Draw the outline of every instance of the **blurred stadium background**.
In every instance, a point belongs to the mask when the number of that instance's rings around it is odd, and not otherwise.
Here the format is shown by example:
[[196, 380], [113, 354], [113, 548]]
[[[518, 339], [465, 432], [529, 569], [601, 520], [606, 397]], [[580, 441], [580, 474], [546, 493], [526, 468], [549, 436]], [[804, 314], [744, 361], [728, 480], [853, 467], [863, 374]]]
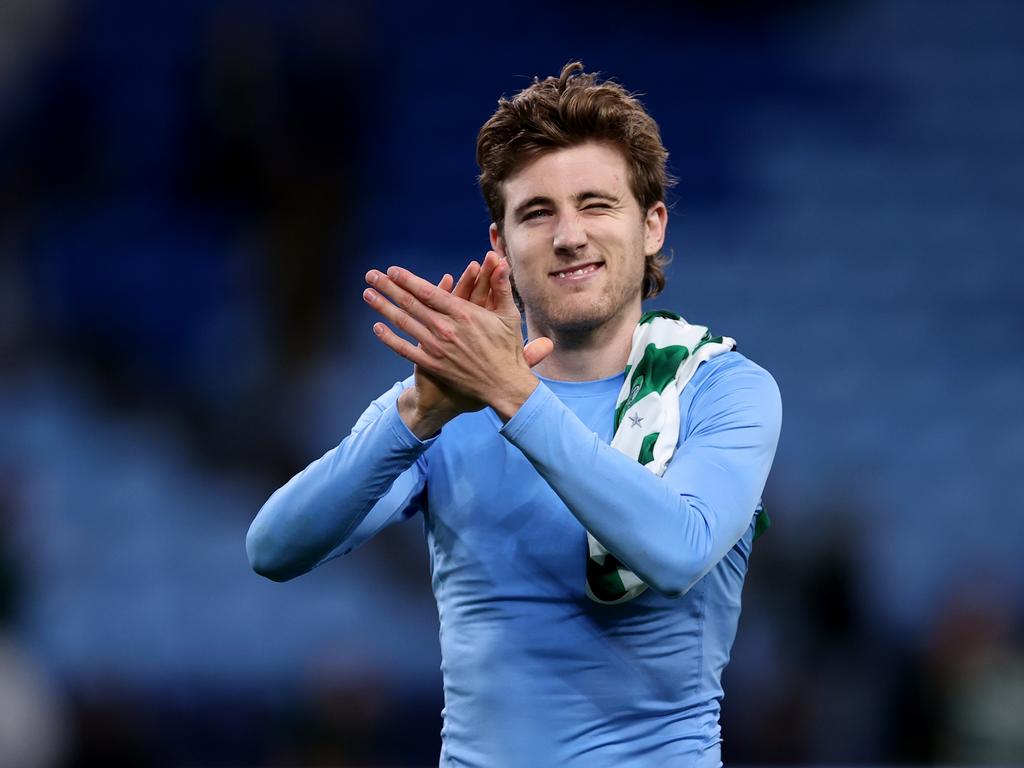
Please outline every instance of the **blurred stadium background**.
[[1024, 3], [1013, 0], [940, 1], [559, 3], [487, 5], [237, 0], [152, 3], [7, 0], [0, 16], [0, 766], [436, 765], [441, 702], [437, 629], [419, 520], [393, 528], [350, 557], [283, 586], [250, 573], [242, 546], [247, 525], [271, 490], [341, 439], [366, 402], [407, 372], [375, 342], [360, 295], [364, 270], [397, 262], [436, 278], [485, 253], [487, 217], [474, 183], [474, 136], [497, 100], [576, 57], [638, 91], [661, 126], [678, 177], [668, 237], [676, 255], [660, 305], [739, 338], [741, 350], [775, 374], [784, 397], [784, 431], [766, 497], [775, 525], [755, 550], [723, 711], [726, 763], [1024, 763], [1024, 406]]

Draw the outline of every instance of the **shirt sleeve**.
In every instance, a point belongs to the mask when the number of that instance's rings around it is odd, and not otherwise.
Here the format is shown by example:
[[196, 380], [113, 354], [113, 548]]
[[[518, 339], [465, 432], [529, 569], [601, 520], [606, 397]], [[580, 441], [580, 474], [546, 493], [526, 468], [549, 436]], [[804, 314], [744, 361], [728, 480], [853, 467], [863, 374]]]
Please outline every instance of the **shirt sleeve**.
[[350, 434], [336, 447], [309, 465], [271, 495], [251, 524], [246, 539], [246, 549], [250, 564], [256, 572], [276, 581], [284, 581], [299, 575], [328, 560], [350, 551], [392, 522], [406, 518], [418, 511], [426, 481], [426, 465], [423, 454], [436, 437], [422, 442], [408, 428], [399, 416], [397, 402], [399, 395], [411, 383], [407, 381], [399, 383], [371, 404], [357, 421]]
[[781, 426], [781, 402], [778, 386], [768, 372], [740, 356], [738, 362], [719, 365], [701, 382], [689, 405], [686, 431], [662, 478], [601, 440], [542, 383], [503, 428], [501, 433], [523, 453], [581, 523], [600, 543], [651, 587], [668, 596], [683, 595], [732, 548], [748, 528], [774, 458]]

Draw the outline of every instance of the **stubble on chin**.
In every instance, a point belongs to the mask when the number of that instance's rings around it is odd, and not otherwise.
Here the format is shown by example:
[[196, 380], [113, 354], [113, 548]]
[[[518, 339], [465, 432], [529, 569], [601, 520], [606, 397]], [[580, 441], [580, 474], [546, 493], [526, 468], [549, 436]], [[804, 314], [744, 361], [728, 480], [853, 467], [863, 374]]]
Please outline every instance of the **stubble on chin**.
[[524, 298], [524, 307], [532, 325], [539, 330], [540, 334], [557, 337], [560, 346], [586, 345], [601, 329], [615, 321], [627, 297], [610, 295], [603, 291], [598, 297], [590, 298], [581, 296], [566, 300], [559, 301], [556, 296], [545, 296], [540, 300], [532, 302]]

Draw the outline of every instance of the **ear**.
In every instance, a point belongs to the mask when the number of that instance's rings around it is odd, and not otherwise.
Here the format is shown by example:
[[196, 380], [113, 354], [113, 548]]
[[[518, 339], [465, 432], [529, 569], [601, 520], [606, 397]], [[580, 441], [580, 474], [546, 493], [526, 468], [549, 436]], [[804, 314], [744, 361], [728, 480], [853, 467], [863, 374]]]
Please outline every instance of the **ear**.
[[664, 243], [667, 227], [667, 207], [663, 201], [658, 201], [648, 209], [644, 223], [644, 251], [646, 256], [651, 256], [661, 250]]
[[501, 235], [501, 232], [497, 224], [492, 222], [489, 228], [489, 236], [492, 250], [494, 250], [501, 258], [506, 259], [506, 255], [504, 241]]

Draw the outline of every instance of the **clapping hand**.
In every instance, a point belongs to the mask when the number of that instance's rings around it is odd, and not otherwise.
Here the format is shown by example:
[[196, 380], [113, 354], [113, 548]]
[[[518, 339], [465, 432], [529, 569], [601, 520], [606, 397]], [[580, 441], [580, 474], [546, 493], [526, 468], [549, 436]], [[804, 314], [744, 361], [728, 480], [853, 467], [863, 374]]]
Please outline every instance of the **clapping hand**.
[[398, 402], [399, 412], [406, 424], [421, 439], [434, 435], [444, 424], [461, 413], [479, 410], [490, 404], [506, 421], [529, 395], [537, 381], [529, 369], [547, 357], [554, 347], [547, 337], [533, 340], [523, 348], [520, 314], [512, 298], [508, 264], [491, 250], [480, 265], [471, 261], [457, 283], [447, 273], [436, 286], [403, 269], [393, 267], [385, 274], [372, 269], [365, 279], [372, 287], [363, 292], [365, 300], [396, 328], [412, 337], [418, 344], [408, 342], [383, 323], [376, 323], [373, 330], [385, 345], [414, 364], [415, 386], [403, 392]]

